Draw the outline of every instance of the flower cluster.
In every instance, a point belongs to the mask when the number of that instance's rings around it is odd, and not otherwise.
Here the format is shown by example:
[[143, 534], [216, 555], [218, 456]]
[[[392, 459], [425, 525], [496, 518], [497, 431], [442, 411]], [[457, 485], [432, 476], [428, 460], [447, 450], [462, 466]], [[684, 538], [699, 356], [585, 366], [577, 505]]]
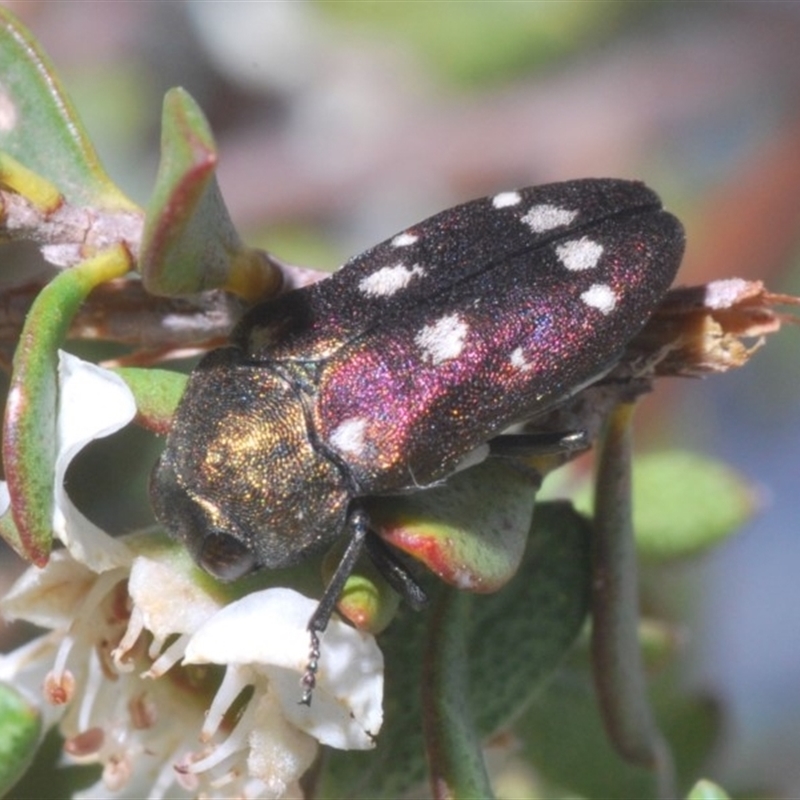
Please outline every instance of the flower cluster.
[[114, 374], [62, 352], [60, 361], [57, 478], [53, 528], [65, 547], [55, 552], [44, 569], [29, 568], [1, 602], [6, 618], [28, 620], [49, 632], [0, 659], [0, 680], [11, 684], [40, 709], [46, 727], [57, 723], [66, 740], [65, 753], [76, 763], [101, 763], [102, 780], [78, 797], [158, 798], [175, 795], [248, 798], [301, 796], [299, 780], [315, 758], [320, 744], [346, 749], [370, 749], [382, 723], [383, 660], [374, 638], [333, 619], [322, 641], [322, 652], [313, 705], [298, 704], [309, 644], [306, 626], [316, 602], [286, 588], [265, 589], [236, 600], [196, 570], [182, 551], [154, 530], [114, 540], [76, 510], [62, 487], [68, 463], [90, 441], [113, 432], [131, 421], [136, 409], [127, 386]]

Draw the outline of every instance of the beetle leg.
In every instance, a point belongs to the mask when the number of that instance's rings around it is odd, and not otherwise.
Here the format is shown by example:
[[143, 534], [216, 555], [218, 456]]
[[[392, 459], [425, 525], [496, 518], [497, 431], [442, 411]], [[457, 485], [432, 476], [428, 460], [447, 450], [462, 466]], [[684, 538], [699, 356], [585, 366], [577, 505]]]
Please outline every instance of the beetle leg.
[[395, 551], [380, 538], [378, 534], [370, 530], [366, 539], [365, 545], [368, 554], [375, 565], [389, 584], [408, 604], [413, 610], [420, 610], [426, 606], [428, 602], [427, 595]]
[[303, 692], [299, 703], [310, 706], [316, 680], [316, 675], [320, 653], [319, 644], [319, 634], [326, 629], [338, 599], [364, 547], [365, 540], [369, 531], [367, 514], [361, 507], [355, 507], [350, 512], [346, 523], [350, 531], [348, 543], [335, 571], [307, 625], [310, 637], [309, 659], [301, 681]]
[[350, 512], [347, 522], [350, 533], [349, 541], [336, 569], [307, 625], [310, 636], [309, 659], [302, 680], [303, 692], [299, 703], [310, 706], [316, 680], [320, 651], [319, 635], [325, 630], [341, 593], [358, 559], [365, 547], [374, 564], [392, 587], [415, 610], [419, 610], [427, 604], [429, 598], [407, 568], [389, 546], [384, 543], [374, 531], [370, 530], [368, 516], [363, 508], [356, 506]]
[[564, 432], [551, 432], [512, 434], [503, 434], [490, 439], [488, 443], [490, 448], [489, 457], [520, 457], [541, 456], [575, 452], [588, 449], [590, 445], [587, 433], [583, 431], [568, 431]]

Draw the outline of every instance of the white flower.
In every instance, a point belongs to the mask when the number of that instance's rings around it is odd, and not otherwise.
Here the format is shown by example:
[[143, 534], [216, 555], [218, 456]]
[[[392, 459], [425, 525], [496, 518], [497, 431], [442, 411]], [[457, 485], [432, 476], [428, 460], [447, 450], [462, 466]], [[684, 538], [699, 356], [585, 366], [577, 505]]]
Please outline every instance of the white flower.
[[61, 540], [76, 560], [98, 572], [130, 563], [130, 556], [125, 547], [89, 521], [72, 503], [63, 487], [68, 466], [79, 451], [93, 440], [105, 437], [119, 430], [130, 422], [136, 414], [136, 406], [132, 393], [120, 377], [109, 371], [64, 352], [59, 351], [59, 376], [53, 529], [55, 536]]
[[321, 641], [321, 657], [312, 707], [300, 705], [302, 675], [309, 655], [309, 636], [305, 627], [316, 603], [287, 588], [266, 589], [226, 604], [225, 590], [199, 574], [180, 547], [151, 532], [113, 540], [72, 506], [62, 488], [69, 460], [89, 441], [117, 430], [132, 417], [132, 399], [126, 385], [109, 372], [62, 354], [60, 369], [56, 508], [53, 525], [67, 549], [56, 551], [44, 569], [29, 568], [1, 603], [5, 616], [31, 621], [50, 632], [0, 659], [0, 680], [10, 682], [41, 710], [46, 725], [58, 723], [66, 740], [65, 751], [75, 762], [103, 764], [102, 780], [78, 798], [155, 798], [183, 796], [263, 798], [301, 796], [298, 781], [315, 758], [319, 743], [346, 749], [371, 748], [382, 721], [383, 661], [373, 637], [333, 619]]
[[332, 620], [321, 641], [321, 655], [313, 704], [309, 706], [298, 703], [298, 676], [304, 672], [308, 658], [308, 636], [305, 627], [317, 604], [288, 589], [276, 588], [253, 593], [225, 607], [206, 622], [191, 638], [187, 645], [183, 663], [225, 663], [240, 666], [240, 673], [255, 669], [264, 675], [276, 692], [287, 720], [322, 743], [341, 749], [369, 749], [382, 723], [382, 713], [373, 701], [375, 692], [382, 692], [382, 658], [372, 636], [358, 632], [338, 620]]

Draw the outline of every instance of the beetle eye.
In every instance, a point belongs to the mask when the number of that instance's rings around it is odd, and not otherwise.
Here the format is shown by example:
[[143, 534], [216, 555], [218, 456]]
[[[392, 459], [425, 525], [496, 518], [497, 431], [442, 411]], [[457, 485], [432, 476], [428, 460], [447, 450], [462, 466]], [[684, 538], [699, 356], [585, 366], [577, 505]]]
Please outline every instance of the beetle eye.
[[256, 557], [241, 541], [226, 533], [211, 533], [204, 538], [202, 548], [197, 559], [200, 566], [212, 575], [222, 581], [233, 581], [252, 571], [256, 566]]

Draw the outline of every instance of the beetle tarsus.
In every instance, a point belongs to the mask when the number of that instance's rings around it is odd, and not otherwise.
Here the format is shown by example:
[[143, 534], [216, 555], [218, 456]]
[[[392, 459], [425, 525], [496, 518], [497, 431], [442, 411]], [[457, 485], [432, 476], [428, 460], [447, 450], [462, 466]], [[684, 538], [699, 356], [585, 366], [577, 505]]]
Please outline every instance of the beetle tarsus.
[[316, 685], [316, 675], [318, 670], [320, 653], [320, 645], [319, 638], [315, 630], [309, 628], [310, 638], [310, 642], [309, 657], [306, 665], [306, 669], [301, 679], [301, 684], [303, 688], [302, 694], [298, 704], [305, 705], [310, 707], [314, 689]]
[[347, 525], [351, 533], [347, 546], [336, 569], [307, 625], [311, 640], [308, 662], [301, 682], [304, 688], [300, 703], [309, 706], [316, 683], [316, 676], [320, 654], [320, 646], [319, 635], [326, 629], [338, 599], [364, 547], [364, 543], [369, 531], [367, 514], [361, 507], [355, 506], [348, 516]]

